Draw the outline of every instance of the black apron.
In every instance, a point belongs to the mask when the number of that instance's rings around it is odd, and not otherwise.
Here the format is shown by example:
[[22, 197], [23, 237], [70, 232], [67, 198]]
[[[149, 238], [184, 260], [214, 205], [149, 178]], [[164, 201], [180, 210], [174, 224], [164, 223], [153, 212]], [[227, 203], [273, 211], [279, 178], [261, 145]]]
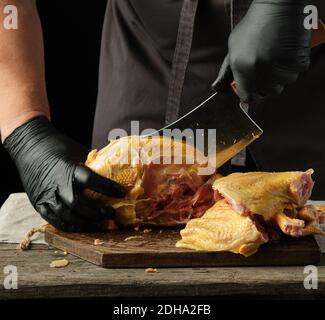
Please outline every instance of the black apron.
[[107, 144], [108, 132], [114, 128], [121, 128], [130, 133], [130, 121], [139, 120], [141, 129], [162, 127], [168, 121], [175, 120], [175, 113], [179, 116], [189, 111], [193, 104], [192, 100], [208, 91], [218, 72], [219, 67], [227, 51], [227, 40], [230, 30], [230, 20], [227, 15], [223, 0], [185, 0], [188, 4], [198, 2], [197, 12], [195, 22], [191, 53], [181, 94], [180, 109], [176, 112], [167, 107], [167, 103], [170, 98], [169, 91], [171, 80], [172, 67], [183, 0], [157, 0], [153, 1], [143, 0], [109, 0], [107, 5], [105, 21], [103, 30], [100, 68], [99, 89], [93, 136], [93, 147], [101, 147]]
[[[107, 144], [109, 131], [116, 128], [123, 129], [131, 135], [130, 124], [132, 120], [140, 121], [140, 130], [150, 128], [159, 128], [190, 110], [195, 100], [209, 90], [211, 84], [216, 77], [221, 63], [227, 51], [227, 39], [232, 28], [238, 23], [245, 13], [251, 1], [247, 0], [154, 0], [108, 0], [102, 38], [102, 45], [100, 67], [99, 88], [93, 135], [93, 147], [100, 148]], [[279, 99], [268, 102], [265, 106], [249, 110], [251, 115], [264, 129], [264, 136], [249, 148], [251, 154], [259, 170], [271, 171], [315, 169], [316, 186], [313, 195], [314, 199], [325, 198], [325, 169], [323, 165], [325, 158], [324, 120], [325, 110], [325, 45], [312, 51], [312, 66], [295, 84], [289, 87]], [[190, 56], [186, 47], [192, 45]], [[194, 26], [193, 12], [196, 13]]]

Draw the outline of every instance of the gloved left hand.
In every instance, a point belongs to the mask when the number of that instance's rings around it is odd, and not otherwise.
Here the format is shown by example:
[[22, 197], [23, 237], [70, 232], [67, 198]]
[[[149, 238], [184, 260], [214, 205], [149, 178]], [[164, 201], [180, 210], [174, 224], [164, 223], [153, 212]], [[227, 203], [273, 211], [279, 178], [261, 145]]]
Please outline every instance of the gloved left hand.
[[241, 101], [247, 103], [258, 103], [269, 97], [279, 95], [287, 85], [296, 81], [300, 73], [308, 69], [310, 62], [310, 48], [311, 30], [307, 30], [304, 26], [304, 6], [309, 4], [308, 0], [254, 0], [245, 16], [230, 34], [228, 45], [229, 52], [223, 63], [218, 76], [212, 87], [217, 90], [225, 88], [234, 80]]
[[125, 189], [117, 183], [97, 174], [84, 165], [88, 152], [86, 148], [63, 134], [54, 128], [47, 118], [41, 116], [29, 120], [14, 130], [4, 141], [4, 145], [17, 166], [24, 188], [33, 206], [45, 220], [57, 228], [66, 231], [96, 231], [101, 229], [102, 221], [113, 218], [115, 210], [111, 207], [103, 206], [85, 195], [84, 189], [89, 189], [111, 197], [125, 197]]

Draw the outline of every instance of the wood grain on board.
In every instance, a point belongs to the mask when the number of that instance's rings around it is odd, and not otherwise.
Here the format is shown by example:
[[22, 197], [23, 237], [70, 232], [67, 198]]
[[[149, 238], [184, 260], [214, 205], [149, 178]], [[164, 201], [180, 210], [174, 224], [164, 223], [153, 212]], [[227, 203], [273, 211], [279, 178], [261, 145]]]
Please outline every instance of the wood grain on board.
[[[94, 264], [104, 267], [111, 268], [148, 267], [204, 267], [227, 266], [256, 266], [299, 265], [318, 264], [321, 256], [320, 250], [314, 238], [313, 237], [295, 238], [283, 238], [278, 244], [267, 244], [262, 246], [257, 253], [247, 258], [238, 254], [234, 254], [229, 252], [202, 252], [188, 249], [176, 248], [175, 243], [180, 239], [179, 229], [172, 228], [164, 229], [152, 229], [151, 232], [145, 233], [131, 229], [120, 230], [104, 233], [91, 234], [85, 233], [65, 233], [50, 226], [46, 228], [45, 237], [46, 241], [51, 245], [64, 251], [68, 252]], [[101, 245], [94, 245], [95, 238], [105, 242]]]

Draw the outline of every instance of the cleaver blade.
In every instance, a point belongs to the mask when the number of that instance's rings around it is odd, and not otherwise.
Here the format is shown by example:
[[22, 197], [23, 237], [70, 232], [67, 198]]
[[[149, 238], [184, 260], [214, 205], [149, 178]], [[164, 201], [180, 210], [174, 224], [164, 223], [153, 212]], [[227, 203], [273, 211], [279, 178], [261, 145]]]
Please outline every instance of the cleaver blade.
[[[208, 158], [210, 163], [217, 169], [262, 135], [263, 131], [243, 109], [235, 92], [229, 89], [229, 90], [222, 92], [211, 91], [200, 103], [189, 112], [177, 120], [154, 133], [155, 135], [166, 136], [170, 136], [176, 139], [181, 139], [192, 144], [202, 152]], [[182, 133], [187, 133], [183, 136], [182, 137]], [[191, 138], [191, 130], [193, 133]]]

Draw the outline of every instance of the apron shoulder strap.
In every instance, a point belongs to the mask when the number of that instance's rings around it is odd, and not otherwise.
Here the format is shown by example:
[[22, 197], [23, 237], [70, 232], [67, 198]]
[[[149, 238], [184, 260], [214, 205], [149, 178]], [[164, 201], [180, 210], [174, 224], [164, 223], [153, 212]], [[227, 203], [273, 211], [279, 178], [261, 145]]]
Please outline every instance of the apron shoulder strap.
[[176, 43], [176, 45], [173, 57], [171, 74], [169, 84], [167, 102], [165, 121], [166, 125], [171, 123], [178, 119], [181, 99], [183, 88], [187, 67], [189, 61], [192, 43], [194, 27], [195, 18], [198, 4], [198, 0], [184, 0], [181, 11]]

